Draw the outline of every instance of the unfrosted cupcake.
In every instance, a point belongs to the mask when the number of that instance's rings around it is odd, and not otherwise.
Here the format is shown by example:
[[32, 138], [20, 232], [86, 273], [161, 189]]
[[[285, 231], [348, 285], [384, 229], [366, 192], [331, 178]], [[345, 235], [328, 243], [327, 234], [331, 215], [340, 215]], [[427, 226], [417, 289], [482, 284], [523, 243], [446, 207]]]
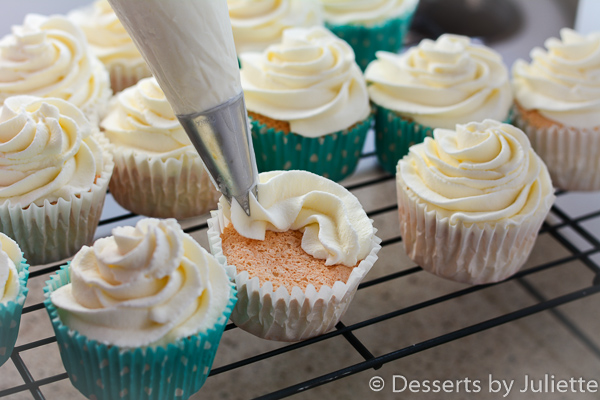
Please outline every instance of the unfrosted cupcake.
[[281, 42], [283, 31], [289, 28], [319, 26], [323, 25], [321, 9], [318, 0], [227, 0], [237, 54], [252, 51], [263, 51], [270, 45]]
[[400, 55], [383, 52], [378, 52], [376, 61], [372, 62], [365, 72], [371, 100], [376, 106], [376, 150], [379, 161], [386, 171], [395, 173], [397, 161], [408, 153], [409, 147], [424, 140], [436, 128], [453, 129], [456, 123], [463, 124], [488, 118], [500, 121], [507, 121], [512, 103], [512, 94], [507, 70], [499, 54], [487, 47], [473, 43], [468, 37], [447, 34], [441, 36], [435, 41], [425, 39], [417, 46]]
[[12, 34], [7, 35], [0, 40], [0, 106], [9, 96], [26, 95], [60, 98], [68, 101], [80, 108], [93, 124], [97, 124], [104, 112], [112, 93], [108, 74], [102, 63], [90, 52], [84, 33], [65, 17], [56, 15], [46, 17], [35, 14], [28, 14], [22, 26], [12, 26]]
[[600, 190], [600, 97], [600, 32], [583, 36], [570, 29], [565, 28], [560, 31], [561, 39], [551, 38], [545, 42], [546, 50], [535, 47], [530, 54], [532, 60], [529, 64], [523, 60], [517, 60], [513, 67], [513, 81], [515, 96], [515, 107], [512, 121], [527, 133], [535, 150], [547, 164], [555, 186], [570, 190]]
[[382, 50], [396, 53], [402, 48], [404, 37], [409, 29], [413, 16], [418, 4], [418, 0], [319, 0], [323, 6], [325, 22], [328, 28], [341, 38], [347, 41], [354, 49], [358, 65], [364, 70], [370, 61], [374, 60], [377, 51]]
[[185, 218], [200, 215], [214, 209], [220, 194], [215, 188], [199, 156], [154, 78], [145, 78], [132, 87], [120, 93], [114, 98], [109, 113], [101, 123], [105, 135], [110, 142], [115, 164], [114, 174], [110, 182], [110, 191], [117, 202], [125, 208], [136, 213], [156, 217]]
[[84, 32], [92, 52], [105, 66], [109, 72], [112, 90], [118, 92], [137, 83], [140, 79], [151, 76], [151, 72], [132, 40], [115, 14], [107, 0], [97, 0], [92, 5], [69, 12], [68, 17]]
[[376, 231], [356, 197], [343, 187], [330, 180], [305, 171], [274, 171], [260, 174], [257, 188], [259, 201], [251, 195], [249, 218], [236, 201], [230, 206], [224, 198], [220, 199], [219, 209], [208, 222], [209, 226], [208, 236], [211, 250], [236, 284], [238, 292], [238, 303], [232, 314], [232, 321], [241, 328], [259, 337], [272, 340], [297, 341], [320, 335], [332, 329], [342, 317], [353, 297], [361, 280], [365, 277], [377, 259], [380, 239], [375, 236]]
[[253, 142], [259, 171], [302, 169], [316, 173], [337, 181], [351, 174], [357, 165], [366, 135], [371, 126], [372, 118], [365, 81], [354, 59], [354, 53], [349, 45], [324, 28], [316, 27], [307, 29], [299, 28], [285, 30], [281, 44], [271, 46], [261, 53], [241, 53], [241, 80], [247, 107], [251, 118]]
[[83, 245], [91, 242], [99, 220], [113, 166], [112, 158], [105, 148], [106, 144], [81, 111], [72, 104], [61, 99], [26, 96], [17, 96], [6, 99], [0, 110], [0, 230], [18, 242], [30, 264], [43, 264], [72, 256]]
[[409, 154], [398, 163], [396, 178], [401, 234], [407, 255], [424, 269], [439, 276], [461, 282], [480, 284], [503, 280], [518, 271], [528, 258], [537, 236], [538, 231], [554, 201], [552, 183], [545, 165], [531, 147], [526, 135], [514, 126], [486, 119], [483, 123], [472, 123], [456, 126], [456, 130], [434, 129], [434, 138], [426, 138], [425, 142], [411, 147]]
[[0, 366], [6, 362], [12, 353], [18, 334], [23, 306], [27, 296], [28, 290], [26, 286], [29, 274], [29, 265], [27, 264], [17, 243], [4, 234], [0, 233]]
[[209, 373], [222, 334], [236, 300], [235, 291], [225, 272], [216, 260], [188, 235], [184, 233], [176, 220], [143, 219], [133, 227], [121, 227], [113, 229], [113, 236], [97, 240], [92, 247], [83, 247], [70, 264], [65, 266], [47, 282], [45, 304], [54, 328], [63, 363], [73, 385], [87, 397], [99, 399], [156, 399], [187, 398], [200, 389]]

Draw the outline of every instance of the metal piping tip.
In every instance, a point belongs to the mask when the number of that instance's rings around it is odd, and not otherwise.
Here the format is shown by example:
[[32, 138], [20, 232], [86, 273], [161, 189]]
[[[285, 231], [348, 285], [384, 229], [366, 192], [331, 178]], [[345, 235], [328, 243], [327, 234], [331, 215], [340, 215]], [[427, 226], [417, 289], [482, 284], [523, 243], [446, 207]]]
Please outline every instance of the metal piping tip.
[[250, 210], [250, 197], [251, 193], [256, 199], [257, 195], [257, 189], [255, 185], [250, 191], [244, 194], [235, 197], [235, 199], [249, 217], [251, 213]]

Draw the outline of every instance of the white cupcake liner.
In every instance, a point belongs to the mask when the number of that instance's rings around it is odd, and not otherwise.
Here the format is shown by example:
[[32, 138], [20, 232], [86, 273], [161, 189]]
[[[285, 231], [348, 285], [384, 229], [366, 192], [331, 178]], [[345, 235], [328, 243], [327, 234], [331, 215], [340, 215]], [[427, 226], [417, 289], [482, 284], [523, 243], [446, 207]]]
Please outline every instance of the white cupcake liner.
[[116, 93], [134, 85], [141, 79], [152, 76], [152, 74], [144, 60], [140, 58], [134, 62], [114, 62], [107, 66], [110, 75], [111, 87], [114, 93]]
[[442, 218], [436, 211], [432, 210], [413, 193], [407, 191], [398, 171], [397, 176], [397, 192], [401, 235], [407, 255], [425, 270], [436, 275], [459, 282], [474, 284], [483, 284], [501, 281], [516, 273], [527, 260], [535, 242], [539, 230], [555, 199], [553, 192], [546, 196], [532, 217], [523, 219], [518, 223], [510, 219], [489, 223], [478, 224], [450, 223], [447, 217]]
[[114, 198], [121, 206], [137, 214], [160, 218], [175, 218], [182, 219], [204, 214], [216, 207], [220, 194], [214, 186], [200, 158], [194, 151], [186, 152], [176, 158], [168, 158], [164, 161], [159, 157], [111, 145], [111, 150], [114, 156], [115, 168], [109, 187]]
[[18, 243], [26, 258], [31, 265], [44, 264], [64, 259], [72, 256], [84, 245], [91, 244], [100, 218], [108, 185], [113, 169], [112, 155], [108, 152], [106, 139], [98, 135], [94, 135], [103, 151], [104, 167], [100, 175], [92, 185], [90, 191], [71, 196], [68, 200], [61, 198], [51, 203], [46, 199], [41, 207], [33, 203], [24, 209], [19, 205], [9, 205], [8, 200], [0, 205], [0, 230]]
[[331, 288], [323, 285], [319, 291], [310, 283], [304, 292], [300, 287], [293, 287], [290, 294], [285, 287], [280, 287], [274, 292], [272, 282], [266, 282], [261, 286], [258, 277], [250, 278], [247, 271], [238, 274], [234, 265], [228, 265], [222, 250], [221, 232], [229, 223], [220, 209], [211, 213], [212, 217], [208, 221], [208, 236], [211, 252], [225, 269], [229, 277], [235, 282], [238, 292], [238, 302], [231, 315], [231, 319], [238, 327], [261, 338], [288, 342], [303, 340], [323, 334], [334, 328], [346, 311], [359, 285], [376, 261], [381, 241], [377, 236], [373, 237], [371, 250], [368, 256], [353, 269], [346, 284], [338, 280]]
[[513, 124], [523, 130], [528, 136], [532, 146], [536, 152], [547, 165], [554, 186], [561, 189], [579, 191], [591, 191], [600, 190], [600, 131], [591, 129], [579, 129], [555, 125], [550, 127], [540, 128], [529, 123], [521, 114], [518, 107], [514, 107], [513, 114]]

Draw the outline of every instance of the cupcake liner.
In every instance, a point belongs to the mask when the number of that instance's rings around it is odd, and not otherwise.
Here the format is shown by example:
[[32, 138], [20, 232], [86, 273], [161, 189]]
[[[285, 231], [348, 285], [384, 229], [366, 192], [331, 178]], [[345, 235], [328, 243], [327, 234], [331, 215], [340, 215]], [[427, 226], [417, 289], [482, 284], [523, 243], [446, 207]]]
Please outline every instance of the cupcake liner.
[[23, 308], [29, 289], [26, 287], [29, 275], [29, 266], [24, 258], [17, 267], [20, 288], [16, 298], [4, 304], [0, 304], [0, 366], [4, 364], [10, 357], [17, 339], [19, 330], [21, 317]]
[[141, 79], [152, 76], [151, 72], [143, 59], [141, 59], [134, 62], [114, 62], [107, 66], [109, 72], [111, 83], [111, 87], [114, 93], [116, 93], [134, 85]]
[[73, 256], [83, 246], [91, 243], [100, 218], [108, 185], [113, 169], [112, 155], [106, 150], [107, 141], [99, 135], [93, 135], [103, 150], [105, 161], [103, 172], [96, 179], [88, 192], [73, 195], [68, 199], [61, 198], [51, 203], [46, 199], [41, 207], [32, 203], [26, 209], [17, 204], [12, 206], [8, 201], [0, 204], [0, 230], [18, 243], [26, 258], [31, 265], [45, 264]]
[[523, 130], [527, 135], [534, 149], [547, 166], [554, 186], [560, 189], [578, 191], [591, 191], [600, 190], [600, 131], [593, 129], [578, 129], [555, 125], [550, 127], [538, 127], [530, 123], [520, 112], [518, 107], [513, 108], [513, 124]]
[[86, 397], [99, 400], [126, 399], [162, 400], [167, 399], [186, 399], [199, 390], [204, 383], [210, 371], [223, 332], [236, 301], [235, 290], [231, 284], [230, 300], [214, 328], [180, 340], [167, 346], [129, 349], [122, 349], [116, 346], [108, 346], [89, 339], [64, 325], [59, 318], [57, 309], [50, 300], [51, 292], [70, 282], [70, 269], [68, 263], [50, 278], [44, 290], [46, 299], [44, 303], [53, 325], [63, 363], [72, 384]]
[[228, 265], [222, 250], [221, 232], [228, 223], [220, 210], [211, 212], [212, 217], [208, 221], [208, 236], [211, 252], [225, 269], [229, 277], [235, 282], [238, 292], [238, 302], [230, 318], [238, 327], [264, 339], [282, 341], [299, 341], [323, 334], [334, 328], [346, 311], [360, 283], [376, 261], [381, 241], [378, 237], [374, 236], [372, 240], [372, 248], [370, 254], [356, 266], [345, 283], [338, 281], [331, 288], [323, 285], [319, 291], [310, 283], [304, 292], [298, 287], [293, 287], [291, 293], [284, 287], [279, 287], [275, 292], [271, 282], [266, 282], [261, 286], [258, 277], [250, 278], [245, 270], [238, 274], [234, 265]]
[[414, 195], [405, 190], [398, 169], [397, 178], [397, 192], [401, 235], [407, 255], [425, 270], [441, 277], [460, 282], [474, 284], [492, 283], [503, 280], [517, 272], [526, 261], [535, 242], [539, 229], [554, 201], [554, 194], [548, 195], [533, 216], [519, 221], [508, 219], [493, 223], [471, 224], [458, 223], [454, 225], [450, 224], [449, 218], [443, 218]]
[[368, 118], [354, 125], [348, 129], [316, 138], [309, 138], [293, 133], [288, 133], [272, 128], [255, 120], [251, 120], [252, 135], [257, 165], [259, 172], [278, 170], [306, 170], [325, 177], [335, 181], [339, 181], [352, 174], [357, 166], [366, 136], [372, 124], [373, 118], [371, 114]]
[[159, 157], [133, 151], [120, 149], [116, 146], [110, 146], [114, 156], [115, 166], [113, 176], [109, 185], [110, 191], [117, 202], [123, 207], [135, 213], [158, 218], [187, 218], [203, 214], [215, 208], [220, 194], [214, 186], [200, 158], [194, 150], [182, 153], [178, 158], [171, 157], [164, 160]]
[[415, 10], [415, 8], [403, 15], [386, 21], [380, 24], [372, 26], [354, 25], [338, 25], [326, 24], [327, 28], [329, 29], [339, 37], [349, 43], [355, 52], [355, 58], [358, 65], [364, 71], [369, 63], [376, 58], [375, 53], [378, 51], [386, 51], [396, 53], [402, 49], [405, 36], [410, 27]]

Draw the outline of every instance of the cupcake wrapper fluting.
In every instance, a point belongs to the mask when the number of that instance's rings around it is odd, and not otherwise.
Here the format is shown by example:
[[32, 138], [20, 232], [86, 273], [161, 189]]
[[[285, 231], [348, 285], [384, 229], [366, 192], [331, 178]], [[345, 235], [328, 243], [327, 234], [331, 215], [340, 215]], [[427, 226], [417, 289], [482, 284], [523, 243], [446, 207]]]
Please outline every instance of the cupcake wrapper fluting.
[[302, 340], [323, 334], [334, 328], [347, 309], [360, 283], [369, 271], [377, 259], [377, 254], [381, 247], [379, 237], [373, 236], [371, 253], [355, 267], [348, 279], [347, 283], [337, 282], [331, 288], [323, 285], [318, 292], [312, 284], [304, 291], [298, 287], [292, 288], [291, 293], [283, 286], [274, 291], [272, 283], [266, 282], [261, 286], [258, 277], [250, 278], [246, 271], [238, 274], [234, 265], [228, 265], [222, 250], [221, 232], [228, 223], [220, 210], [211, 212], [212, 216], [208, 221], [208, 237], [211, 251], [236, 285], [238, 292], [238, 302], [231, 316], [232, 321], [240, 328], [264, 339], [290, 342]]
[[70, 269], [67, 263], [48, 282], [44, 289], [46, 298], [44, 302], [55, 332], [62, 360], [72, 384], [86, 397], [99, 400], [128, 399], [166, 400], [171, 399], [186, 399], [199, 390], [204, 383], [210, 371], [223, 332], [236, 301], [235, 290], [232, 284], [229, 303], [215, 327], [204, 333], [199, 333], [164, 347], [127, 349], [121, 349], [115, 346], [108, 346], [89, 339], [63, 325], [58, 315], [58, 309], [51, 303], [50, 294], [56, 289], [70, 283]]
[[29, 275], [29, 266], [24, 258], [17, 267], [19, 279], [19, 292], [15, 300], [10, 301], [6, 304], [0, 304], [0, 366], [4, 364], [10, 357], [17, 339], [19, 330], [21, 317], [23, 308], [29, 289], [26, 287]]
[[340, 181], [354, 172], [359, 160], [366, 136], [372, 124], [373, 115], [356, 124], [352, 128], [316, 138], [309, 138], [293, 133], [288, 133], [268, 127], [255, 120], [251, 120], [252, 135], [257, 165], [259, 172], [278, 170], [305, 170], [325, 177], [335, 181]]
[[116, 93], [134, 85], [141, 79], [152, 76], [151, 72], [143, 60], [140, 60], [132, 65], [128, 65], [127, 63], [120, 63], [116, 62], [108, 67], [111, 83], [111, 87], [114, 93]]

